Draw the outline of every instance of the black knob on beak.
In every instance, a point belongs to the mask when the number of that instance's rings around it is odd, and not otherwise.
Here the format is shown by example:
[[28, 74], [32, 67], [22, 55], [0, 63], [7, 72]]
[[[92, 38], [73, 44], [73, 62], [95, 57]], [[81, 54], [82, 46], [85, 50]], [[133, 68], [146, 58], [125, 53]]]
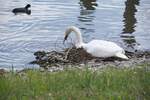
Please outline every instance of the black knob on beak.
[[65, 35], [63, 42], [63, 44], [64, 44], [68, 37], [68, 35]]

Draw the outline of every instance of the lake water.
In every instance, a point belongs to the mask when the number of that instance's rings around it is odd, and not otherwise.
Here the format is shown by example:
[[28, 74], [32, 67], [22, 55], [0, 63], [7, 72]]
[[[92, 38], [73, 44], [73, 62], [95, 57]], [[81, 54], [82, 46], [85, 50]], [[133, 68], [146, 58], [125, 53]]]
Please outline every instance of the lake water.
[[[65, 45], [62, 44], [65, 28], [72, 25], [79, 27], [81, 30], [84, 41], [88, 42], [93, 39], [100, 39], [114, 41], [125, 49], [130, 51], [141, 50], [150, 50], [150, 0], [24, 0], [1, 0], [0, 5], [0, 49], [0, 68], [9, 68], [13, 66], [18, 69], [23, 68], [27, 66], [32, 67], [35, 65], [29, 65], [29, 63], [35, 59], [33, 53], [39, 50], [44, 50], [49, 51], [53, 50], [57, 48], [61, 48]], [[24, 7], [27, 3], [31, 4], [31, 15], [22, 14], [20, 15], [15, 15], [11, 12], [13, 8], [20, 7]]]

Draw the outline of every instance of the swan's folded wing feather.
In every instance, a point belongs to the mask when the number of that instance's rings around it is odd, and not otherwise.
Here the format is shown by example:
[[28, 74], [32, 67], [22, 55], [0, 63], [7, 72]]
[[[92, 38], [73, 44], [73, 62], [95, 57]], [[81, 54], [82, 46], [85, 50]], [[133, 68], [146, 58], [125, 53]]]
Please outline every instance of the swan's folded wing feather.
[[85, 45], [84, 47], [86, 51], [94, 56], [99, 57], [105, 57], [116, 56], [114, 55], [118, 52], [122, 52], [124, 50], [116, 44], [112, 42], [100, 40], [94, 40], [90, 42]]

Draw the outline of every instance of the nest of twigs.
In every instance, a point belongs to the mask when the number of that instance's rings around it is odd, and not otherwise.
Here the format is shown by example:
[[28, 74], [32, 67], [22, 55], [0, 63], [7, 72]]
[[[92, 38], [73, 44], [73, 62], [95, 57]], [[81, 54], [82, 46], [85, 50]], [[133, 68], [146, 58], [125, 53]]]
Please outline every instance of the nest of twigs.
[[30, 63], [35, 63], [40, 65], [42, 67], [48, 67], [46, 66], [50, 67], [56, 65], [54, 66], [59, 66], [61, 64], [65, 64], [69, 63], [73, 64], [77, 64], [85, 62], [94, 58], [93, 56], [92, 56], [83, 49], [81, 48], [78, 49], [74, 47], [70, 48], [68, 48], [63, 51], [59, 52], [55, 51], [48, 52], [42, 51], [38, 51], [33, 54], [36, 56], [36, 60]]
[[[33, 54], [36, 56], [36, 60], [30, 63], [32, 63], [37, 64], [41, 66], [42, 67], [47, 68], [45, 67], [57, 66], [59, 67], [60, 65], [71, 64], [77, 64], [86, 63], [90, 61], [91, 60], [95, 60], [93, 61], [101, 63], [104, 62], [109, 62], [107, 61], [115, 62], [113, 61], [117, 60], [121, 61], [122, 59], [117, 58], [113, 57], [107, 58], [102, 58], [94, 57], [88, 53], [82, 48], [76, 49], [78, 48], [72, 47], [73, 48], [68, 48], [63, 51], [59, 52], [55, 51], [48, 52], [42, 51], [38, 51]], [[134, 59], [143, 58], [147, 59], [148, 58], [149, 60], [150, 56], [150, 52], [141, 52], [143, 51], [137, 52], [127, 52], [126, 50], [126, 54], [131, 60], [131, 58]]]

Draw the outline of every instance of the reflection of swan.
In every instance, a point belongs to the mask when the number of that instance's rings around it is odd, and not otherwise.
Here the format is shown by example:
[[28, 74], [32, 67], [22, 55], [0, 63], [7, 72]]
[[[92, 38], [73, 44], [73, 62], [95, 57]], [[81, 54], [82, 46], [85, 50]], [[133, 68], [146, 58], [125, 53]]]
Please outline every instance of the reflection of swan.
[[125, 55], [125, 51], [120, 47], [116, 44], [112, 42], [108, 41], [100, 40], [92, 40], [91, 42], [87, 43], [83, 43], [83, 42], [80, 30], [76, 27], [74, 26], [70, 26], [72, 27], [67, 28], [65, 32], [65, 36], [64, 41], [66, 40], [68, 36], [72, 31], [76, 33], [77, 39], [76, 45], [74, 45], [78, 48], [82, 48], [86, 50], [87, 52], [96, 57], [110, 57], [115, 56], [123, 59], [127, 59], [129, 58]]

